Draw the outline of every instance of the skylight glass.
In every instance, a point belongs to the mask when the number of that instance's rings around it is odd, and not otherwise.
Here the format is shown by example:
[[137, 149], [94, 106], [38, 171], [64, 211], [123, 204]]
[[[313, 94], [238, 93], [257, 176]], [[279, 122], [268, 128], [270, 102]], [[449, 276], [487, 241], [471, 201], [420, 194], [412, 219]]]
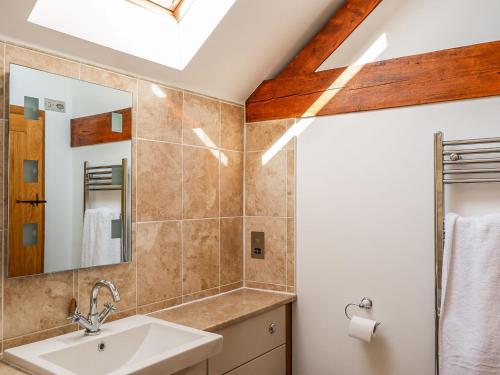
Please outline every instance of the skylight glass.
[[185, 68], [232, 6], [236, 0], [219, 0], [215, 1], [199, 0], [143, 0], [151, 5], [160, 6], [166, 10], [165, 12], [156, 12], [126, 0], [37, 0], [28, 20], [29, 22], [125, 53], [169, 67], [180, 70]]

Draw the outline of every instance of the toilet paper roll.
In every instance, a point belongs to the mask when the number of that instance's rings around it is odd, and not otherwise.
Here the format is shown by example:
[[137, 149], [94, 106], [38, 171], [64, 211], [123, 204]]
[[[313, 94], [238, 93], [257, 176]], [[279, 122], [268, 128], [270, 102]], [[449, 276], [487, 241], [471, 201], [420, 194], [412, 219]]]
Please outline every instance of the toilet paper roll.
[[350, 322], [349, 330], [348, 334], [349, 336], [366, 342], [370, 342], [376, 331], [376, 321], [371, 320], [355, 316], [353, 316]]

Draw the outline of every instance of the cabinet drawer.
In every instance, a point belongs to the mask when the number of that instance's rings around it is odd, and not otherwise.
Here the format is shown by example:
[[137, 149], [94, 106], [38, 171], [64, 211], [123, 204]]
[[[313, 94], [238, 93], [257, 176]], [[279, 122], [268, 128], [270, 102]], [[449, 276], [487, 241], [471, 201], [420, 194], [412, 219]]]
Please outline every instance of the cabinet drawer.
[[[286, 323], [285, 305], [279, 308], [249, 319], [229, 327], [222, 329], [216, 333], [223, 335], [223, 352], [209, 359], [208, 364], [209, 369], [208, 375], [221, 375], [281, 345], [286, 342]], [[274, 333], [270, 333], [270, 325], [275, 324], [275, 329]]]
[[286, 375], [286, 344], [279, 347], [233, 370], [225, 374], [228, 375]]
[[207, 362], [206, 360], [194, 366], [180, 371], [172, 375], [206, 375], [207, 369]]

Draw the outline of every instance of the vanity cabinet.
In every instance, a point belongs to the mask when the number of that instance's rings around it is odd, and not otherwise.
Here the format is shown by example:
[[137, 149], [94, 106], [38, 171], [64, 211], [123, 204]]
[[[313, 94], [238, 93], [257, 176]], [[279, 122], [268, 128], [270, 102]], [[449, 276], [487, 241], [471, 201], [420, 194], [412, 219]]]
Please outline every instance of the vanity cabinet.
[[225, 374], [227, 375], [286, 375], [286, 344], [279, 347], [229, 372]]
[[248, 375], [252, 374], [267, 375], [287, 375], [287, 342], [290, 351], [290, 334], [287, 320], [289, 304], [270, 311], [227, 327], [216, 332], [223, 336], [223, 352], [208, 360], [208, 375]]
[[207, 362], [206, 360], [194, 366], [175, 373], [175, 374], [172, 375], [206, 375], [207, 373]]

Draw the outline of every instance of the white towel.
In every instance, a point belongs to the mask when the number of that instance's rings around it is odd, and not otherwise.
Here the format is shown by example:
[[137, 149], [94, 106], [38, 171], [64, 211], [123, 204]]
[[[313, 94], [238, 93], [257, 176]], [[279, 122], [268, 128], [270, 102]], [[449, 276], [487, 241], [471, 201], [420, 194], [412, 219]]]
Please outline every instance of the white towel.
[[445, 226], [445, 242], [442, 279], [442, 304], [439, 329], [439, 341], [440, 375], [500, 375], [500, 214], [494, 214], [473, 218], [464, 218], [454, 214], [447, 214]]
[[86, 267], [118, 263], [121, 261], [121, 242], [120, 238], [111, 238], [111, 221], [120, 218], [120, 214], [116, 211], [109, 208], [102, 207], [102, 208], [89, 209], [85, 210], [82, 243], [81, 266]]

